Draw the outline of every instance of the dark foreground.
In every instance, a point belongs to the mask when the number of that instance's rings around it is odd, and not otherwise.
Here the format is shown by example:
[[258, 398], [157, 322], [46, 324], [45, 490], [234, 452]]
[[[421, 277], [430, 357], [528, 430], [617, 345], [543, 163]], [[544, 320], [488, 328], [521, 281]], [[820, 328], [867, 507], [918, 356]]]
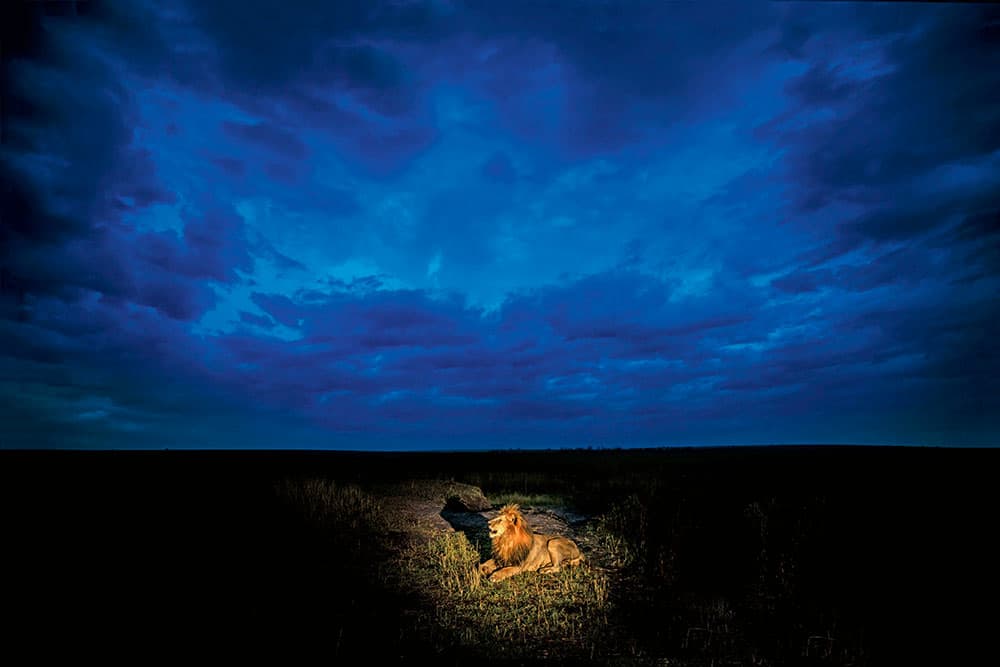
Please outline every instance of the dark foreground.
[[[160, 655], [182, 659], [268, 657], [285, 662], [422, 662], [460, 663], [557, 661], [626, 664], [815, 664], [820, 665], [965, 664], [983, 649], [996, 654], [994, 587], [1000, 450], [785, 447], [681, 450], [393, 454], [226, 452], [88, 453], [0, 452], [3, 518], [3, 626], [9, 649], [26, 648], [35, 663], [55, 654], [145, 662]], [[492, 499], [517, 494], [566, 506], [587, 517], [593, 570], [607, 575], [606, 600], [565, 604], [547, 636], [529, 631], [547, 622], [544, 609], [530, 606], [551, 580], [527, 579], [507, 590], [502, 612], [518, 630], [475, 627], [475, 604], [483, 605], [482, 623], [497, 624], [496, 590], [459, 582], [447, 597], [436, 595], [434, 576], [415, 586], [420, 563], [400, 553], [425, 553], [420, 537], [376, 520], [384, 491], [418, 479], [454, 480], [479, 486]], [[279, 490], [304, 480], [333, 480], [366, 509], [357, 516], [326, 516], [290, 502]], [[355, 514], [347, 504], [330, 514]], [[555, 637], [565, 626], [574, 638]]]

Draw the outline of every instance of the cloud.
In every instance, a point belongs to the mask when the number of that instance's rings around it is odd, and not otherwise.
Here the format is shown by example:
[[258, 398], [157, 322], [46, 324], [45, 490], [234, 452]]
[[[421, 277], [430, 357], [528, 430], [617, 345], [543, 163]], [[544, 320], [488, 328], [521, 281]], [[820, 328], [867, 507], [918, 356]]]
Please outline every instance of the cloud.
[[191, 2], [168, 12], [153, 4], [18, 7], [4, 23], [5, 139], [0, 158], [4, 218], [0, 233], [0, 415], [17, 443], [245, 444], [441, 442], [582, 444], [593, 438], [625, 444], [738, 441], [778, 433], [862, 439], [874, 431], [927, 442], [962, 432], [981, 442], [996, 431], [996, 336], [998, 124], [995, 9], [978, 7], [833, 5], [741, 7], [720, 25], [715, 10], [694, 5], [515, 3], [315, 3], [297, 8]]
[[197, 22], [215, 42], [219, 50], [221, 70], [244, 89], [282, 87], [303, 77], [322, 76], [326, 81], [377, 90], [397, 88], [405, 78], [398, 62], [363, 39], [398, 38], [413, 34], [426, 35], [432, 29], [437, 17], [433, 3], [390, 3], [374, 10], [369, 3], [358, 1], [339, 2], [334, 6], [324, 2], [310, 2], [293, 12], [276, 5], [256, 7], [251, 13], [242, 2], [224, 0], [215, 4], [191, 3], [189, 8]]
[[417, 103], [418, 85], [400, 49], [413, 42], [415, 37], [427, 38], [445, 18], [432, 3], [392, 3], [376, 8], [365, 2], [313, 3], [290, 12], [285, 8], [260, 6], [249, 12], [244, 3], [226, 1], [218, 3], [189, 3], [187, 7], [192, 21], [206, 38], [217, 58], [216, 78], [199, 82], [197, 86], [225, 95], [258, 118], [254, 123], [227, 122], [226, 131], [297, 160], [306, 156], [307, 145], [284, 127], [308, 128], [328, 135], [373, 175], [387, 177], [429, 145], [436, 133]]
[[[129, 71], [147, 75], [159, 72], [157, 65], [165, 47], [146, 7], [137, 5], [130, 9], [94, 7], [77, 16], [49, 16], [44, 9], [31, 20], [50, 37], [49, 49], [4, 62], [14, 96], [22, 101], [5, 120], [19, 140], [4, 146], [2, 169], [11, 176], [4, 194], [5, 222], [0, 260], [9, 279], [34, 300], [53, 295], [70, 303], [87, 301], [95, 294], [116, 303], [151, 307], [180, 322], [195, 320], [215, 305], [216, 295], [205, 280], [229, 285], [253, 266], [241, 220], [235, 213], [220, 207], [183, 207], [180, 234], [171, 229], [151, 230], [136, 224], [155, 210], [179, 207], [177, 192], [163, 184], [153, 146], [140, 140], [139, 102], [118, 76], [127, 61]], [[133, 38], [132, 27], [149, 38]]]
[[212, 162], [229, 175], [235, 177], [241, 177], [245, 174], [246, 170], [245, 164], [241, 161], [237, 159], [219, 156], [211, 159]]
[[234, 137], [254, 144], [293, 160], [303, 160], [307, 155], [307, 147], [295, 134], [267, 122], [249, 123], [239, 123], [231, 121], [223, 122], [223, 130], [228, 134]]
[[[302, 336], [293, 346], [241, 337], [231, 367], [253, 362], [259, 378], [282, 378], [293, 368], [298, 397], [285, 397], [306, 410], [318, 410], [317, 397], [332, 391], [375, 424], [385, 415], [385, 401], [419, 401], [424, 420], [454, 410], [456, 404], [473, 406], [482, 419], [516, 419], [544, 421], [595, 414], [594, 408], [577, 402], [584, 396], [614, 403], [615, 396], [640, 386], [666, 393], [677, 380], [691, 380], [705, 371], [683, 366], [696, 358], [704, 334], [742, 324], [738, 319], [693, 319], [684, 315], [690, 304], [652, 306], [665, 286], [640, 276], [610, 275], [588, 277], [579, 283], [511, 299], [492, 316], [453, 300], [439, 301], [419, 292], [387, 291], [366, 294], [330, 293], [320, 300], [314, 295], [306, 302], [278, 295], [255, 294], [254, 301], [277, 321], [296, 328]], [[650, 296], [650, 308], [626, 299], [632, 311], [626, 320], [603, 319], [607, 331], [593, 336], [567, 317], [592, 315], [595, 295], [606, 308], [615, 308], [623, 285]]]
[[264, 328], [271, 328], [274, 326], [274, 322], [270, 317], [256, 315], [252, 313], [241, 311], [239, 314], [240, 320], [246, 323]]
[[513, 182], [516, 178], [516, 173], [510, 159], [505, 153], [497, 152], [484, 162], [481, 167], [481, 171], [484, 177], [500, 183], [508, 183]]
[[329, 187], [324, 189], [322, 197], [322, 206], [324, 211], [331, 215], [347, 217], [360, 213], [362, 209], [355, 193], [346, 188], [333, 187]]
[[[484, 41], [499, 50], [485, 64], [500, 69], [493, 77], [495, 97], [511, 115], [519, 132], [536, 140], [546, 141], [538, 123], [544, 122], [554, 91], [561, 96], [551, 109], [561, 116], [551, 128], [561, 147], [575, 157], [618, 150], [647, 140], [655, 131], [683, 122], [726, 101], [731, 80], [751, 73], [756, 63], [749, 59], [739, 60], [732, 55], [749, 46], [756, 31], [765, 28], [774, 17], [771, 8], [745, 4], [721, 26], [710, 10], [696, 5], [644, 3], [631, 5], [625, 12], [603, 3], [574, 6], [571, 10], [562, 3], [533, 3], [501, 8], [492, 2], [466, 2], [469, 23]], [[539, 71], [539, 63], [553, 67], [559, 85], [546, 89], [534, 84], [546, 70]], [[525, 114], [516, 109], [520, 100], [537, 102], [543, 106]], [[573, 12], [573, 21], [566, 21], [567, 11]]]
[[[833, 418], [853, 402], [863, 381], [865, 395], [878, 396], [892, 385], [896, 400], [916, 405], [927, 399], [928, 378], [991, 385], [980, 371], [997, 361], [987, 350], [990, 311], [971, 318], [961, 306], [940, 309], [926, 319], [917, 306], [886, 312], [878, 308], [811, 319], [784, 311], [777, 322], [766, 307], [741, 319], [710, 319], [707, 314], [722, 306], [695, 302], [670, 305], [661, 282], [636, 275], [607, 274], [509, 299], [500, 311], [490, 314], [457, 301], [415, 291], [316, 292], [295, 297], [258, 294], [253, 299], [268, 317], [241, 314], [242, 321], [270, 330], [272, 319], [297, 331], [297, 340], [237, 331], [179, 347], [186, 334], [117, 303], [96, 301], [85, 306], [100, 317], [73, 318], [61, 334], [62, 319], [35, 319], [31, 327], [48, 334], [15, 336], [24, 346], [9, 348], [14, 360], [54, 363], [70, 354], [94, 364], [117, 347], [146, 364], [154, 350], [176, 381], [212, 387], [262, 409], [300, 417], [336, 433], [403, 434], [433, 439], [449, 432], [513, 434], [525, 428], [554, 429], [559, 438], [611, 435], [623, 420], [633, 421], [628, 437], [649, 438], [668, 426], [675, 433], [697, 428], [710, 413], [751, 423], [758, 417]], [[617, 309], [619, 319], [605, 318], [603, 331], [585, 329], [590, 317]], [[140, 391], [145, 408], [158, 412], [159, 399]], [[965, 338], [960, 347], [942, 344], [954, 334]], [[738, 339], [748, 343], [726, 351], [719, 346]], [[101, 385], [107, 396], [118, 397], [119, 387]], [[800, 324], [808, 323], [799, 333], [774, 334]], [[784, 392], [795, 388], [798, 394], [790, 402]], [[636, 301], [624, 287], [648, 299]], [[735, 403], [727, 397], [733, 392], [743, 397]], [[840, 330], [832, 339], [824, 331]], [[93, 322], [87, 330], [76, 323]]]
[[[860, 7], [860, 20], [835, 26], [829, 39], [846, 47], [834, 50], [809, 49], [805, 56], [810, 65], [806, 72], [791, 81], [787, 89], [797, 104], [764, 132], [787, 151], [786, 168], [797, 187], [800, 213], [818, 209], [839, 201], [860, 204], [870, 210], [850, 223], [852, 232], [874, 240], [907, 239], [949, 222], [946, 214], [961, 206], [969, 185], [942, 178], [942, 168], [951, 165], [976, 165], [1000, 150], [1000, 113], [985, 91], [997, 88], [1000, 62], [992, 45], [996, 40], [996, 9], [928, 7], [906, 11], [890, 7]], [[947, 199], [948, 190], [956, 190], [957, 197], [929, 209], [909, 204], [928, 198]], [[995, 169], [988, 168], [979, 187], [995, 190]]]

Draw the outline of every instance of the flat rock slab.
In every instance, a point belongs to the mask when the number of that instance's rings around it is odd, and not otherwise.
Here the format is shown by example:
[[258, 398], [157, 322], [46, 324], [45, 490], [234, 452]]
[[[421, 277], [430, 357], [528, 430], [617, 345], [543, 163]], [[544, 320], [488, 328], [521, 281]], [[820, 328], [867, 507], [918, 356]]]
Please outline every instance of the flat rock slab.
[[460, 485], [456, 484], [446, 499], [445, 509], [454, 512], [480, 512], [492, 509], [492, 504], [485, 496], [479, 488], [471, 485]]
[[491, 504], [478, 487], [457, 482], [438, 480], [415, 480], [378, 489], [381, 504], [391, 518], [393, 527], [403, 532], [421, 534], [440, 532], [450, 532], [456, 529], [441, 515], [446, 507], [454, 508], [448, 512], [462, 515], [475, 512], [471, 508], [492, 508]]
[[[582, 525], [585, 518], [571, 514], [573, 521], [558, 509], [522, 507], [521, 512], [533, 532], [550, 535], [558, 535], [572, 538], [576, 538], [575, 526]], [[485, 542], [489, 540], [488, 521], [500, 514], [498, 508], [480, 512], [455, 512], [446, 508], [439, 513], [453, 530], [464, 532], [472, 542]]]
[[[488, 539], [488, 521], [499, 513], [499, 507], [495, 508], [478, 487], [456, 482], [437, 480], [419, 480], [381, 489], [382, 502], [400, 528], [410, 532], [426, 533], [462, 531], [474, 542]], [[534, 532], [575, 537], [578, 528], [584, 525], [590, 518], [561, 507], [546, 508], [522, 505], [521, 512]]]

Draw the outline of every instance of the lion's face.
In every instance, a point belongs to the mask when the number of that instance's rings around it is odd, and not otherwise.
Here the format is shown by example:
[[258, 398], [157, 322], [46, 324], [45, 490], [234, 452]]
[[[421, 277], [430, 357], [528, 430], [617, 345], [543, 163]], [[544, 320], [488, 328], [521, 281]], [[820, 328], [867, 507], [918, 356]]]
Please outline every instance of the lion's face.
[[502, 513], [488, 522], [489, 534], [491, 540], [495, 540], [505, 533], [513, 521], [509, 515], [504, 513]]

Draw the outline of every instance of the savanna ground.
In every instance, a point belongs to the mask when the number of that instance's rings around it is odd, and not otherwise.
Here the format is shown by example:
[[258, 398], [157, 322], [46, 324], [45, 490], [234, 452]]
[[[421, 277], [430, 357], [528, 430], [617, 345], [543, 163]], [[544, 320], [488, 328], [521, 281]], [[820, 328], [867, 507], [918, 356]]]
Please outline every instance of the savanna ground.
[[[840, 447], [393, 454], [238, 452], [75, 453], [0, 452], [5, 573], [2, 595], [5, 635], [38, 662], [56, 653], [133, 661], [165, 656], [187, 660], [261, 658], [293, 663], [424, 662], [463, 664], [540, 662], [675, 665], [831, 665], [964, 664], [983, 648], [995, 653], [994, 570], [999, 451]], [[533, 527], [573, 537], [587, 557], [587, 564], [552, 575], [525, 574], [496, 584], [480, 579], [475, 566], [490, 555], [485, 521], [505, 502], [519, 502]]]

